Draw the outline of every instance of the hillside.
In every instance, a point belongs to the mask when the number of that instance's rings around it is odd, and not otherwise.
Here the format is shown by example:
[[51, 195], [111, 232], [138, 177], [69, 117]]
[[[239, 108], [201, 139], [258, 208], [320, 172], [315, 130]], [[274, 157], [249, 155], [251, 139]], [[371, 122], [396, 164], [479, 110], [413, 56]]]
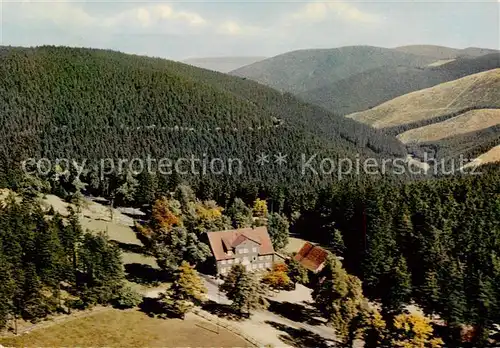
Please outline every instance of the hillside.
[[266, 57], [215, 57], [195, 58], [191, 58], [181, 61], [186, 64], [192, 65], [197, 67], [211, 70], [226, 73], [237, 69], [250, 64], [266, 59]]
[[[0, 59], [0, 99], [5, 101], [0, 110], [2, 148], [0, 152], [1, 169], [0, 185], [15, 185], [18, 178], [14, 171], [17, 162], [29, 157], [68, 158], [87, 161], [90, 167], [86, 173], [98, 194], [107, 187], [100, 179], [98, 162], [102, 159], [163, 158], [219, 158], [223, 160], [238, 159], [241, 164], [241, 173], [233, 175], [226, 170], [223, 175], [210, 173], [202, 177], [196, 173], [182, 177], [195, 186], [201, 182], [229, 195], [238, 185], [305, 185], [325, 179], [312, 176], [301, 177], [299, 163], [302, 153], [306, 156], [316, 153], [339, 157], [368, 156], [385, 156], [405, 153], [404, 147], [398, 140], [366, 126], [303, 103], [293, 97], [253, 82], [171, 61], [128, 55], [110, 51], [56, 47], [41, 47], [32, 49], [10, 48]], [[258, 154], [288, 154], [290, 170], [281, 169], [272, 163], [264, 169], [255, 162]]]
[[370, 110], [351, 114], [346, 116], [377, 128], [396, 127], [411, 124], [413, 129], [423, 122], [430, 122], [439, 117], [454, 116], [468, 109], [477, 108], [495, 108], [500, 107], [500, 69], [495, 69], [464, 77], [460, 79], [440, 84], [436, 86], [407, 94], [384, 103]]
[[457, 49], [448, 47], [433, 45], [408, 45], [394, 48], [394, 50], [401, 52], [430, 57], [441, 60], [448, 59], [452, 59], [460, 57], [477, 57], [488, 54], [494, 53], [498, 53], [498, 50], [479, 48], [475, 47], [471, 47], [463, 49]]
[[424, 68], [414, 67], [383, 67], [366, 71], [336, 82], [297, 95], [306, 101], [323, 107], [336, 113], [345, 114], [366, 110], [397, 97], [415, 91], [431, 87], [441, 83], [454, 80], [472, 74], [500, 67], [500, 55], [495, 53], [475, 58], [462, 58], [436, 66], [435, 64]]
[[431, 142], [440, 140], [452, 136], [460, 135], [478, 131], [484, 129], [500, 124], [500, 109], [481, 109], [479, 110], [472, 110], [451, 118], [444, 121], [409, 130], [397, 136], [397, 138], [406, 144], [413, 143]]
[[300, 93], [338, 81], [368, 70], [384, 66], [396, 67], [401, 66], [409, 66], [414, 67], [425, 66], [436, 60], [430, 57], [424, 57], [384, 48], [367, 46], [350, 46], [332, 49], [314, 49], [293, 51], [264, 60], [244, 67], [231, 72], [232, 75], [248, 78], [280, 90], [295, 93]]
[[483, 165], [491, 163], [495, 163], [500, 162], [500, 145], [494, 147], [488, 151], [486, 153], [482, 154], [473, 160], [470, 164], [469, 164], [465, 166]]

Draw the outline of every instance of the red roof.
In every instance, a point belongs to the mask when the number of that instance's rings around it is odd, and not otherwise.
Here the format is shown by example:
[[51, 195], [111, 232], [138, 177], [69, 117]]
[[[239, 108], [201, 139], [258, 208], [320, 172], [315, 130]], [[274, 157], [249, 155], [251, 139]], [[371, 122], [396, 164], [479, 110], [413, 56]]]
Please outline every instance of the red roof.
[[294, 259], [300, 263], [306, 268], [311, 271], [315, 272], [319, 271], [325, 262], [328, 256], [328, 252], [319, 246], [315, 246], [307, 241], [295, 256]]
[[251, 240], [260, 245], [259, 251], [259, 255], [265, 255], [274, 254], [274, 250], [266, 226], [261, 226], [263, 227], [238, 229], [213, 232], [208, 232], [207, 234], [213, 254], [217, 261], [234, 258], [234, 255], [229, 255], [225, 252], [240, 244], [246, 240]]

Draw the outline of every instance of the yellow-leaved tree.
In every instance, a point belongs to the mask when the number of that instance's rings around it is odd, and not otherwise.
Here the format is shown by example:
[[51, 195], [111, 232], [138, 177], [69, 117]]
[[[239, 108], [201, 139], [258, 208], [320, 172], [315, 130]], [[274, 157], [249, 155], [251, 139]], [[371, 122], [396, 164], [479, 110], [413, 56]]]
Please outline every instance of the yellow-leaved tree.
[[267, 201], [266, 203], [266, 201], [259, 198], [258, 198], [254, 201], [253, 208], [253, 214], [255, 217], [264, 218], [268, 215]]
[[441, 348], [444, 342], [439, 338], [435, 338], [433, 335], [433, 329], [431, 325], [430, 320], [418, 314], [400, 314], [395, 317], [393, 325], [394, 329], [391, 342], [393, 347], [408, 348]]

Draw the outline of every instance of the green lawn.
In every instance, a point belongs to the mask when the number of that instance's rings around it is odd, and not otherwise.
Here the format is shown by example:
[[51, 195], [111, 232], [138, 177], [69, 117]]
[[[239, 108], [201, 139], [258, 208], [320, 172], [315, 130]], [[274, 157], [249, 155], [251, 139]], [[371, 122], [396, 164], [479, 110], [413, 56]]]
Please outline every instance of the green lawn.
[[215, 325], [191, 315], [187, 316], [186, 320], [172, 319], [157, 319], [149, 317], [145, 314], [136, 310], [123, 311], [112, 309], [103, 312], [99, 312], [86, 317], [70, 320], [45, 328], [36, 330], [18, 337], [0, 338], [0, 344], [9, 347], [96, 347], [100, 346], [113, 347], [237, 347], [247, 347], [252, 346], [240, 337], [222, 328], [217, 329]]

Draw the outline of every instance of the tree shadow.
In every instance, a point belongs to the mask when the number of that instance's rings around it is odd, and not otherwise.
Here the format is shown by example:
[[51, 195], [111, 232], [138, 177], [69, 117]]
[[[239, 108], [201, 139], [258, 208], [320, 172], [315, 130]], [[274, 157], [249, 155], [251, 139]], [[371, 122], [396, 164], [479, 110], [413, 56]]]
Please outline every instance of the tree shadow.
[[275, 301], [268, 299], [269, 305], [268, 310], [273, 313], [293, 321], [297, 322], [306, 323], [312, 325], [320, 325], [325, 323], [316, 317], [320, 317], [319, 313], [316, 310], [297, 303], [285, 302], [281, 302]]
[[239, 321], [250, 318], [248, 313], [237, 313], [230, 305], [226, 304], [220, 304], [214, 301], [210, 300], [202, 304], [202, 309], [208, 312], [221, 318], [237, 321]]
[[311, 347], [320, 348], [325, 348], [338, 347], [335, 341], [326, 339], [321, 336], [303, 328], [299, 329], [293, 328], [289, 326], [279, 323], [271, 321], [265, 321], [265, 323], [270, 325], [276, 329], [284, 332], [287, 334], [280, 335], [278, 336], [280, 340], [286, 344], [294, 347], [307, 348]]
[[112, 244], [113, 243], [123, 251], [126, 252], [136, 253], [137, 254], [148, 255], [144, 246], [136, 244], [129, 243], [125, 243], [114, 240], [111, 240]]
[[158, 284], [164, 282], [170, 281], [171, 279], [170, 275], [166, 272], [160, 269], [153, 268], [152, 266], [146, 264], [132, 263], [125, 265], [126, 279], [132, 282], [144, 285], [153, 285]]
[[141, 210], [137, 208], [123, 207], [117, 207], [116, 209], [123, 215], [127, 216], [136, 220], [144, 220], [147, 215], [146, 213]]
[[142, 302], [139, 306], [139, 311], [140, 311], [153, 318], [166, 319], [171, 318], [184, 319], [184, 316], [181, 314], [175, 313], [172, 311], [163, 303], [157, 298], [144, 297]]

